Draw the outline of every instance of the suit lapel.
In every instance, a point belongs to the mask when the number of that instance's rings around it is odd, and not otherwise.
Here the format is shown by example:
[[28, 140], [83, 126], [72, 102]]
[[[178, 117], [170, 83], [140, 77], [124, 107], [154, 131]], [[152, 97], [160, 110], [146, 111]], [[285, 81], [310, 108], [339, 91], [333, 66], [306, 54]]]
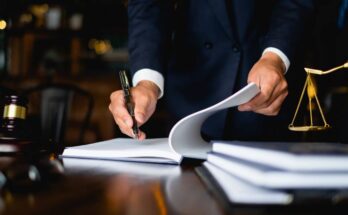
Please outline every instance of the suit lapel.
[[208, 1], [215, 15], [225, 32], [229, 37], [229, 38], [233, 40], [233, 36], [231, 27], [228, 15], [226, 9], [225, 1], [223, 0], [205, 0]]

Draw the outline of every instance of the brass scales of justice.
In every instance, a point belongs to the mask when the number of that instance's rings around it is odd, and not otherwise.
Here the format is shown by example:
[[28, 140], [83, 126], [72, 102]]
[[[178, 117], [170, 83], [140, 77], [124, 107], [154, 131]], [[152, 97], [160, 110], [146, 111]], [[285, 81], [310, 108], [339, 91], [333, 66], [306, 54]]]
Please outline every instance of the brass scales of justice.
[[[348, 61], [342, 65], [336, 67], [325, 71], [315, 69], [305, 68], [307, 75], [306, 79], [297, 107], [293, 118], [292, 121], [288, 127], [290, 131], [300, 131], [304, 132], [309, 131], [317, 131], [329, 129], [331, 126], [327, 123], [316, 92], [316, 87], [312, 79], [311, 75], [325, 75], [344, 68], [348, 68]], [[304, 97], [305, 92], [307, 92], [308, 101], [309, 107], [309, 116], [310, 122], [309, 120], [310, 125], [294, 125], [297, 116], [299, 111], [300, 106]], [[321, 119], [323, 123], [322, 125], [314, 125], [313, 118], [313, 109], [312, 100], [315, 99], [315, 101], [320, 113]]]

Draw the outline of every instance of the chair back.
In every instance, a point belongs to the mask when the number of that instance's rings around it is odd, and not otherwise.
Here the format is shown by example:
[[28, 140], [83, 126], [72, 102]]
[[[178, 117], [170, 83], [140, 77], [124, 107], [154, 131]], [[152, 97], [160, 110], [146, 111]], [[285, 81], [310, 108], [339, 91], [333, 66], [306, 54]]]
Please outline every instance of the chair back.
[[[62, 146], [67, 145], [66, 134], [70, 128], [69, 124], [74, 123], [78, 125], [77, 134], [78, 138], [74, 144], [82, 144], [83, 142], [85, 132], [89, 124], [94, 102], [92, 95], [88, 92], [74, 85], [62, 84], [48, 84], [38, 86], [25, 90], [24, 93], [29, 99], [29, 115], [36, 115], [40, 120], [36, 119], [36, 124], [39, 124], [39, 135], [41, 140], [45, 141], [49, 140]], [[77, 118], [73, 115], [79, 115], [78, 120], [73, 120]]]

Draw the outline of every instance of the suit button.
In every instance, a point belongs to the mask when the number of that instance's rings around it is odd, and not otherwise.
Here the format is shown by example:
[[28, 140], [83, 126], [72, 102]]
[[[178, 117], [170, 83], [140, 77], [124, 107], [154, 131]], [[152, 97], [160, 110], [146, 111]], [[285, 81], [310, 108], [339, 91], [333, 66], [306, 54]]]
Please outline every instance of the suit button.
[[238, 44], [234, 44], [232, 47], [233, 52], [239, 52], [240, 50], [240, 48]]
[[210, 49], [212, 49], [213, 45], [211, 42], [205, 42], [204, 44], [205, 48]]

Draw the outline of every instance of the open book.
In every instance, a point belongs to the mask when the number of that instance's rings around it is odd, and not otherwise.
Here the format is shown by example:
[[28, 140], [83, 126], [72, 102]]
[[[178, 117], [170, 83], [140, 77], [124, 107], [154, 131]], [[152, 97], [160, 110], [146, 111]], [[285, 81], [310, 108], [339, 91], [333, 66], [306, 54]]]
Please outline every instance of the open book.
[[232, 107], [234, 107], [247, 102], [259, 93], [259, 89], [256, 84], [252, 83], [246, 86], [234, 94], [222, 101], [212, 106], [189, 115], [177, 122], [171, 130], [168, 138], [148, 139], [141, 141], [128, 138], [118, 138], [100, 142], [85, 145], [66, 148], [61, 156], [65, 157], [86, 158], [96, 159], [121, 160], [144, 162], [167, 163], [171, 163], [176, 164], [180, 163], [183, 157], [202, 159], [206, 159], [207, 153], [212, 150], [212, 145], [205, 141], [201, 136], [200, 130], [202, 125], [207, 118], [218, 111]]

